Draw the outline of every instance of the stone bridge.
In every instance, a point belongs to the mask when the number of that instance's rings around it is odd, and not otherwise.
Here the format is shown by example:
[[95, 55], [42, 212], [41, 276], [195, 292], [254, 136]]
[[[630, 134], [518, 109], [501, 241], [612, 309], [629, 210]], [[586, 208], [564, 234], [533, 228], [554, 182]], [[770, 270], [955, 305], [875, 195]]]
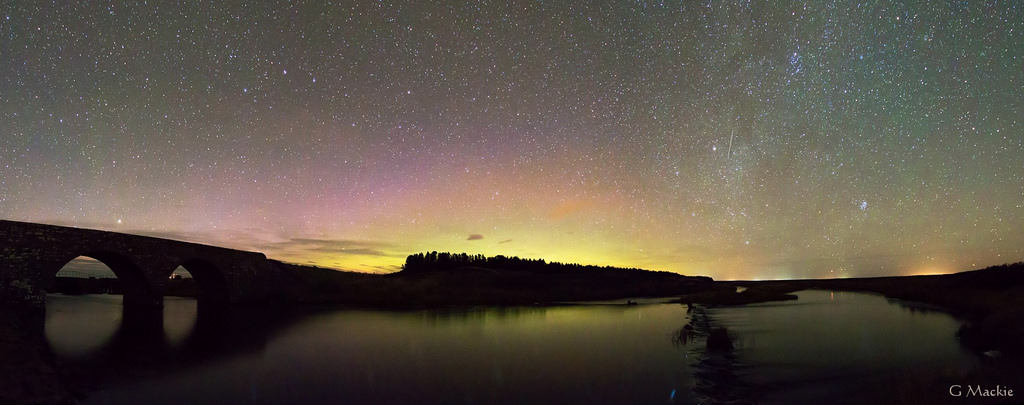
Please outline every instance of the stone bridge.
[[177, 267], [182, 266], [192, 274], [199, 289], [197, 300], [201, 303], [231, 303], [261, 301], [282, 295], [286, 279], [285, 270], [266, 258], [264, 254], [173, 240], [89, 229], [0, 220], [0, 303], [40, 308], [45, 306], [46, 290], [59, 270], [70, 261], [80, 256], [96, 259], [110, 268], [122, 283], [124, 291], [123, 302], [126, 307], [161, 307], [168, 279]]

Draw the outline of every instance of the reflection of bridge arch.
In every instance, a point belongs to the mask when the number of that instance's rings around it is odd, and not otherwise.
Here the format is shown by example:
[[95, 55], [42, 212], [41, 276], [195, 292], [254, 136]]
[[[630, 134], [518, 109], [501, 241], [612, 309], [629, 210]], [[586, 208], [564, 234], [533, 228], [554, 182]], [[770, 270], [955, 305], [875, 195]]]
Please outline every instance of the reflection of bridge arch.
[[[115, 381], [136, 380], [140, 378], [150, 378], [191, 369], [265, 349], [272, 337], [285, 331], [303, 317], [304, 313], [287, 310], [273, 310], [262, 306], [248, 307], [244, 306], [202, 305], [197, 303], [195, 319], [188, 333], [174, 343], [168, 338], [161, 307], [125, 306], [122, 317], [111, 335], [100, 344], [87, 352], [67, 357], [57, 356], [62, 365], [78, 373], [75, 377], [93, 384]], [[34, 322], [22, 321], [26, 324], [40, 325], [36, 330], [24, 331], [33, 339], [49, 344], [43, 327], [45, 315], [38, 313]]]
[[179, 265], [186, 268], [194, 277], [200, 291], [199, 300], [203, 303], [257, 301], [279, 295], [282, 288], [283, 270], [260, 253], [243, 251], [179, 241], [104, 231], [0, 220], [0, 302], [39, 308], [45, 307], [46, 289], [58, 271], [74, 258], [81, 256], [94, 258], [109, 267], [121, 281], [125, 292], [123, 302], [127, 306], [160, 307], [168, 278]]

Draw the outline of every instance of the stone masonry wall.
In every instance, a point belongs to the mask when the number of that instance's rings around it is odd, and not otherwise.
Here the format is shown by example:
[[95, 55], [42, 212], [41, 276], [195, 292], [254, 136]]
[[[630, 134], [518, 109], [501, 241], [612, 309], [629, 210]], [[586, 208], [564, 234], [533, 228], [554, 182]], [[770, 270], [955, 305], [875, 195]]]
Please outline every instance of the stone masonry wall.
[[158, 238], [87, 229], [0, 220], [0, 303], [41, 307], [45, 305], [45, 289], [50, 279], [69, 261], [79, 256], [93, 257], [103, 262], [114, 271], [125, 286], [125, 304], [160, 306], [167, 279], [177, 266], [189, 263], [204, 263], [195, 270], [186, 266], [199, 283], [209, 283], [216, 287], [209, 290], [222, 293], [199, 299], [231, 302], [256, 301], [276, 295], [282, 278], [281, 270], [266, 259], [263, 254]]

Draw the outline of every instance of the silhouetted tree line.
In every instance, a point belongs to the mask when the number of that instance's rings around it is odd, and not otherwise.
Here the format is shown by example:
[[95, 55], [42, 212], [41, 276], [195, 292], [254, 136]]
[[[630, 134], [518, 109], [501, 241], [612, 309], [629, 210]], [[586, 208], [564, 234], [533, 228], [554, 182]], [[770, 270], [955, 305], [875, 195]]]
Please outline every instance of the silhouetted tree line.
[[581, 273], [596, 274], [606, 274], [610, 273], [644, 275], [658, 274], [663, 275], [680, 276], [675, 273], [660, 271], [656, 272], [637, 268], [627, 268], [547, 262], [542, 259], [524, 259], [516, 256], [508, 257], [501, 255], [488, 257], [481, 254], [471, 255], [465, 253], [433, 252], [410, 254], [402, 267], [402, 271], [410, 273], [439, 272], [449, 272], [479, 268], [495, 270], [518, 271], [542, 274], [577, 274]]
[[46, 291], [52, 293], [60, 293], [68, 295], [95, 294], [123, 294], [123, 289], [121, 281], [115, 278], [103, 278], [59, 277], [55, 277]]

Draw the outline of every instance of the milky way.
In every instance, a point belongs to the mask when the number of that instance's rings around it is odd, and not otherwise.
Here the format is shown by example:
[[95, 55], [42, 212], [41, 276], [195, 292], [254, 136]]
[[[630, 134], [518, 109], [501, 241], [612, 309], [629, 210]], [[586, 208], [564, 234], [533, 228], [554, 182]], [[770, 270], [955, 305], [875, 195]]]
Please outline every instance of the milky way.
[[262, 251], [272, 258], [350, 270], [390, 273], [412, 252], [439, 250], [656, 269], [726, 278], [863, 276], [953, 271], [1024, 260], [1024, 8], [1018, 2], [585, 2], [494, 2], [375, 2], [329, 5], [307, 2], [228, 3], [7, 3], [0, 14], [0, 218], [141, 233]]

